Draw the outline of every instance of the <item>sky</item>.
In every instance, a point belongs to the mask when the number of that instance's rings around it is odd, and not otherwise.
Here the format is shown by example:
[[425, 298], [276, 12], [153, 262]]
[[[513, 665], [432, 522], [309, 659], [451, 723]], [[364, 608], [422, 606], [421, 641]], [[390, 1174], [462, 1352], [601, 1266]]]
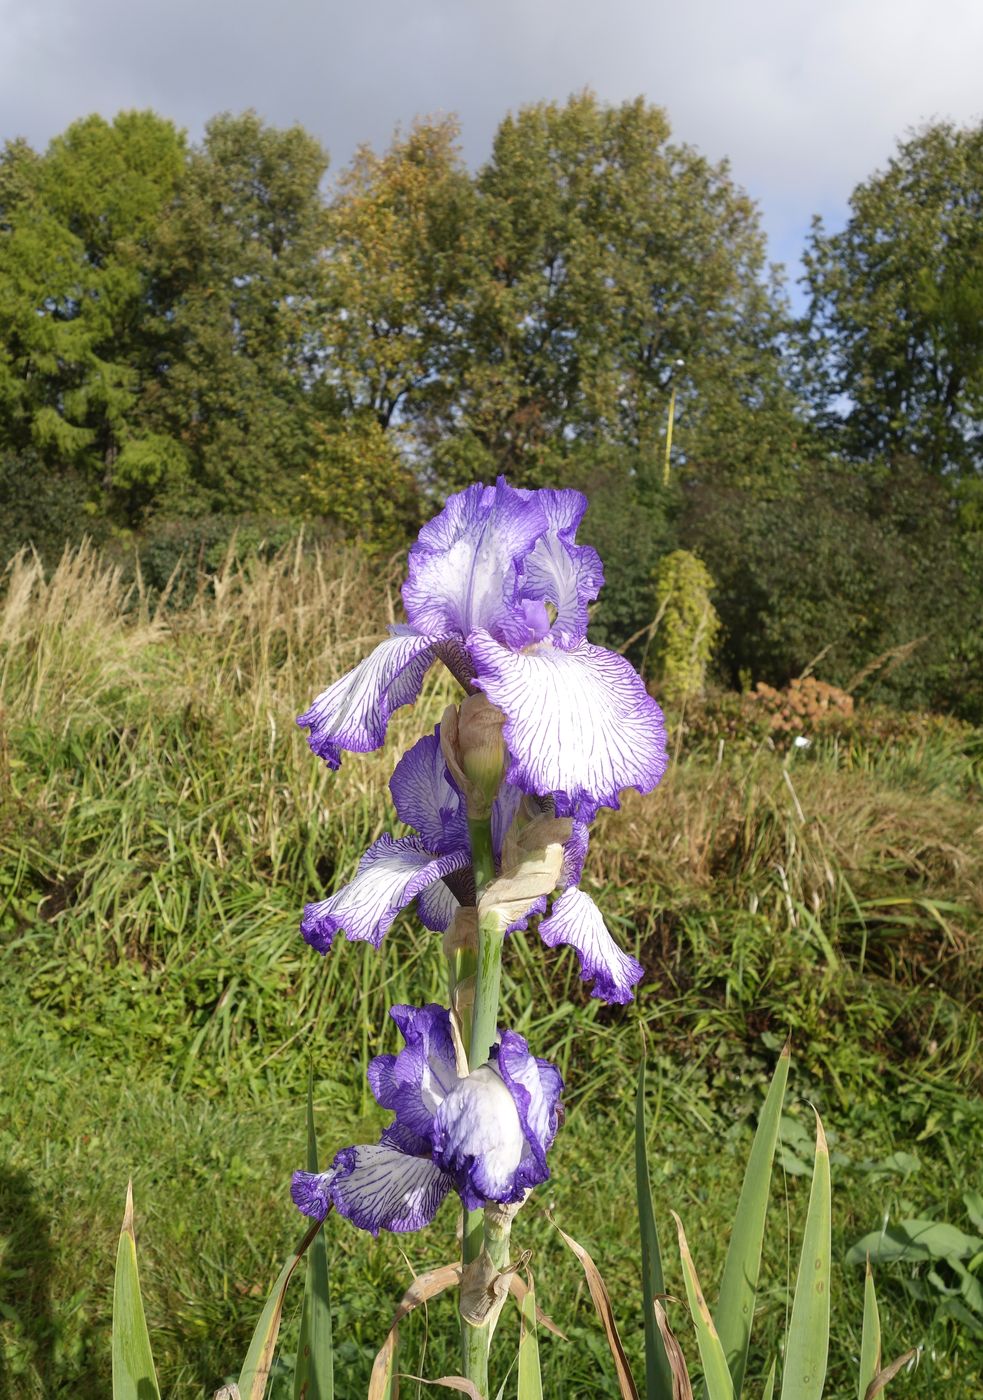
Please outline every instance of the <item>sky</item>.
[[852, 187], [887, 162], [899, 136], [929, 120], [975, 123], [983, 117], [983, 0], [648, 0], [286, 0], [0, 0], [0, 140], [23, 135], [39, 149], [79, 116], [150, 106], [199, 137], [210, 115], [252, 107], [276, 126], [299, 121], [322, 140], [338, 170], [362, 141], [379, 148], [417, 115], [455, 113], [460, 118], [465, 157], [474, 165], [486, 158], [495, 128], [505, 113], [531, 101], [558, 99], [587, 87], [612, 104], [641, 95], [667, 110], [676, 140], [693, 145], [711, 160], [729, 159], [734, 179], [758, 202], [771, 256], [794, 279], [813, 213], [822, 214], [829, 228], [841, 227]]

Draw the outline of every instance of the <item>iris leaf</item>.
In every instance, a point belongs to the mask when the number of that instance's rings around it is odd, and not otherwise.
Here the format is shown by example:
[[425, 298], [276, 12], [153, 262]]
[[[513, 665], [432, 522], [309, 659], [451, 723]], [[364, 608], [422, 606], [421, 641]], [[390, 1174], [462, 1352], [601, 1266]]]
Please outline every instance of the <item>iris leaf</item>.
[[112, 1400], [160, 1400], [139, 1282], [133, 1221], [132, 1183], [128, 1183], [125, 1209], [118, 1247], [114, 1288], [112, 1339]]
[[635, 1148], [636, 1189], [640, 1237], [646, 1370], [646, 1400], [673, 1400], [673, 1374], [655, 1311], [655, 1301], [665, 1295], [664, 1279], [659, 1240], [652, 1199], [646, 1140], [645, 1115], [645, 1065], [643, 1060], [639, 1068], [636, 1102]]
[[740, 1394], [745, 1370], [752, 1325], [772, 1171], [790, 1062], [790, 1048], [787, 1042], [780, 1055], [759, 1120], [746, 1169], [727, 1253], [718, 1301], [714, 1313], [714, 1322], [729, 1365], [735, 1394]]
[[533, 1276], [529, 1272], [529, 1286], [520, 1303], [520, 1337], [518, 1361], [518, 1381], [517, 1394], [518, 1400], [543, 1400], [543, 1393], [538, 1348], [536, 1320], [536, 1309]]
[[813, 1178], [785, 1353], [781, 1400], [821, 1400], [827, 1367], [830, 1311], [831, 1199], [829, 1153], [821, 1121], [816, 1114], [817, 1134]]
[[689, 1308], [696, 1332], [708, 1400], [734, 1400], [734, 1390], [727, 1359], [708, 1308], [688, 1245], [683, 1225], [678, 1215], [673, 1213], [677, 1228], [680, 1253]]
[[881, 1335], [879, 1315], [871, 1265], [868, 1257], [866, 1264], [865, 1289], [858, 1391], [858, 1400], [865, 1400], [867, 1389], [880, 1369], [881, 1345]]

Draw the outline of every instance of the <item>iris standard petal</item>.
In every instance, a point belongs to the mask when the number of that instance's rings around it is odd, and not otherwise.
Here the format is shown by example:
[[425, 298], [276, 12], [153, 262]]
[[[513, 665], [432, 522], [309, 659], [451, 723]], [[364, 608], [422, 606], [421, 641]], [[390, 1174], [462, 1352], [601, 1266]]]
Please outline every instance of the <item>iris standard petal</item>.
[[500, 478], [494, 487], [477, 484], [449, 497], [443, 510], [424, 526], [409, 553], [408, 578], [401, 592], [410, 624], [421, 633], [467, 637], [476, 627], [492, 630], [509, 615], [515, 600], [519, 565], [547, 528], [545, 516], [536, 498], [525, 497]]
[[470, 849], [465, 801], [450, 776], [441, 751], [438, 725], [433, 733], [420, 739], [398, 762], [389, 784], [399, 819], [417, 831], [427, 849], [437, 854], [445, 854]]
[[436, 857], [415, 837], [393, 838], [386, 833], [361, 856], [354, 879], [328, 898], [305, 907], [301, 928], [305, 940], [320, 953], [328, 952], [337, 932], [344, 931], [349, 940], [366, 940], [378, 947], [399, 913], [423, 890], [445, 875], [464, 867], [471, 859], [467, 851]]
[[579, 959], [581, 979], [594, 982], [591, 995], [609, 1002], [623, 1004], [632, 1000], [634, 987], [644, 974], [640, 964], [618, 946], [605, 925], [602, 914], [592, 899], [578, 888], [569, 888], [553, 903], [550, 915], [539, 924], [539, 934], [548, 947], [564, 944], [574, 948]]
[[528, 1149], [520, 1170], [523, 1184], [526, 1189], [547, 1179], [549, 1174], [545, 1154], [555, 1138], [558, 1124], [558, 1106], [564, 1083], [557, 1068], [548, 1061], [532, 1055], [525, 1037], [508, 1029], [501, 1032], [495, 1063], [516, 1104]]
[[298, 725], [311, 729], [307, 742], [314, 753], [325, 760], [332, 769], [339, 768], [342, 751], [368, 752], [382, 746], [389, 718], [396, 709], [417, 699], [426, 672], [434, 658], [438, 638], [424, 636], [405, 628], [399, 628], [351, 671], [328, 687], [297, 720]]
[[542, 489], [534, 493], [547, 519], [547, 530], [521, 565], [519, 592], [520, 598], [553, 603], [556, 611], [552, 632], [570, 646], [585, 637], [588, 619], [588, 605], [597, 597], [605, 578], [599, 554], [590, 546], [574, 544], [574, 534], [587, 508], [587, 499], [579, 491]]
[[429, 1144], [432, 1140], [433, 1122], [437, 1110], [458, 1082], [455, 1048], [451, 1032], [449, 1011], [436, 1003], [419, 1008], [403, 1005], [391, 1007], [390, 1014], [406, 1040], [406, 1047], [395, 1055], [388, 1054], [375, 1057], [368, 1067], [369, 1084], [378, 1104], [396, 1113], [396, 1125], [410, 1131]]
[[515, 1100], [500, 1076], [491, 1065], [483, 1065], [458, 1081], [439, 1107], [434, 1119], [434, 1161], [452, 1176], [467, 1209], [477, 1209], [487, 1201], [512, 1202], [521, 1199], [526, 1187], [516, 1179], [527, 1146]]
[[451, 1178], [427, 1158], [408, 1154], [384, 1139], [376, 1145], [359, 1145], [340, 1151], [335, 1158], [330, 1193], [336, 1210], [358, 1227], [376, 1235], [383, 1229], [398, 1232], [415, 1231], [430, 1223], [452, 1184]]
[[630, 787], [649, 792], [661, 779], [667, 764], [665, 728], [661, 711], [631, 664], [619, 655], [584, 642], [568, 650], [546, 644], [512, 653], [484, 631], [470, 637], [470, 650], [475, 661], [476, 683], [507, 717], [503, 735], [512, 760], [506, 778], [524, 790], [541, 795], [557, 794], [569, 815], [590, 821], [600, 806], [618, 807], [620, 790]]

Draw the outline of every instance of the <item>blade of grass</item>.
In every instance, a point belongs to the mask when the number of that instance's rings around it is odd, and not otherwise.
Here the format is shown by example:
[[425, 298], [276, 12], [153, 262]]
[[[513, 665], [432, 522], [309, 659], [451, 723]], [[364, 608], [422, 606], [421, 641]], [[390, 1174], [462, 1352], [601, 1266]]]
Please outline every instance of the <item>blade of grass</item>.
[[880, 1369], [881, 1349], [881, 1330], [873, 1276], [868, 1253], [866, 1263], [865, 1290], [858, 1390], [858, 1400], [865, 1400], [867, 1389]]
[[746, 1365], [752, 1325], [773, 1164], [790, 1064], [790, 1047], [787, 1042], [780, 1055], [761, 1113], [748, 1160], [727, 1253], [718, 1301], [714, 1313], [714, 1322], [729, 1365], [735, 1394], [740, 1395]]
[[[334, 1400], [333, 1343], [326, 1231], [322, 1230], [314, 1240], [309, 1250], [300, 1331], [294, 1377], [294, 1400]], [[318, 1169], [318, 1155], [313, 1110], [313, 1069], [311, 1065], [308, 1076], [307, 1109], [307, 1170], [316, 1173]]]
[[139, 1283], [133, 1217], [132, 1183], [128, 1183], [124, 1216], [119, 1241], [114, 1286], [112, 1341], [112, 1400], [161, 1400], [157, 1382]]
[[773, 1400], [776, 1375], [776, 1360], [773, 1359], [766, 1381], [762, 1396], [762, 1400]]
[[824, 1385], [828, 1355], [830, 1309], [831, 1203], [829, 1153], [824, 1131], [817, 1112], [814, 1171], [786, 1346], [781, 1395], [781, 1400], [820, 1400]]
[[704, 1373], [704, 1383], [709, 1400], [734, 1400], [734, 1390], [727, 1359], [712, 1319], [692, 1258], [681, 1219], [673, 1212], [678, 1234], [679, 1247], [689, 1308], [696, 1332], [701, 1361]]
[[646, 1372], [646, 1400], [673, 1400], [673, 1373], [654, 1307], [655, 1300], [665, 1294], [664, 1278], [659, 1240], [652, 1199], [650, 1175], [647, 1154], [645, 1119], [645, 1063], [643, 1058], [639, 1068], [636, 1102], [635, 1146], [636, 1189], [640, 1238]]

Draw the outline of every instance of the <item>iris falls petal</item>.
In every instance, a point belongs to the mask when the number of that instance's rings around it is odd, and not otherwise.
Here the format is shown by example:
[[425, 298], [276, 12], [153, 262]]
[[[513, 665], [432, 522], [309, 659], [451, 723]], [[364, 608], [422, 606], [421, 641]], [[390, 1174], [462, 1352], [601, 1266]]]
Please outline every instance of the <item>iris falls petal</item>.
[[361, 856], [354, 879], [328, 898], [305, 907], [301, 928], [305, 940], [319, 952], [327, 953], [337, 932], [344, 931], [348, 939], [369, 941], [378, 947], [400, 911], [408, 906], [419, 893], [447, 874], [464, 867], [470, 859], [468, 850], [436, 857], [415, 837], [393, 838], [386, 833]]
[[336, 1210], [358, 1227], [376, 1235], [383, 1229], [398, 1232], [415, 1231], [430, 1223], [452, 1184], [451, 1178], [428, 1158], [408, 1154], [384, 1140], [375, 1145], [359, 1145], [342, 1150], [335, 1158], [331, 1194]]
[[417, 699], [426, 672], [434, 658], [437, 638], [422, 636], [403, 627], [383, 642], [351, 671], [328, 687], [297, 720], [298, 725], [309, 728], [308, 744], [314, 753], [325, 760], [332, 769], [339, 768], [341, 751], [367, 752], [382, 746], [389, 719], [394, 710]]
[[564, 944], [574, 948], [579, 959], [581, 979], [593, 982], [592, 995], [612, 1003], [626, 1003], [632, 1000], [634, 986], [642, 977], [643, 971], [639, 963], [618, 946], [605, 925], [601, 912], [590, 897], [577, 888], [569, 888], [554, 902], [550, 914], [539, 925], [540, 936], [549, 948]]
[[620, 790], [630, 786], [647, 793], [660, 781], [667, 764], [665, 727], [661, 711], [626, 658], [583, 641], [569, 650], [547, 644], [513, 653], [482, 631], [471, 638], [470, 645], [476, 666], [476, 682], [508, 718], [503, 733], [512, 761], [506, 778], [526, 791], [542, 795], [556, 794], [570, 815], [589, 821], [601, 806], [618, 807]]

